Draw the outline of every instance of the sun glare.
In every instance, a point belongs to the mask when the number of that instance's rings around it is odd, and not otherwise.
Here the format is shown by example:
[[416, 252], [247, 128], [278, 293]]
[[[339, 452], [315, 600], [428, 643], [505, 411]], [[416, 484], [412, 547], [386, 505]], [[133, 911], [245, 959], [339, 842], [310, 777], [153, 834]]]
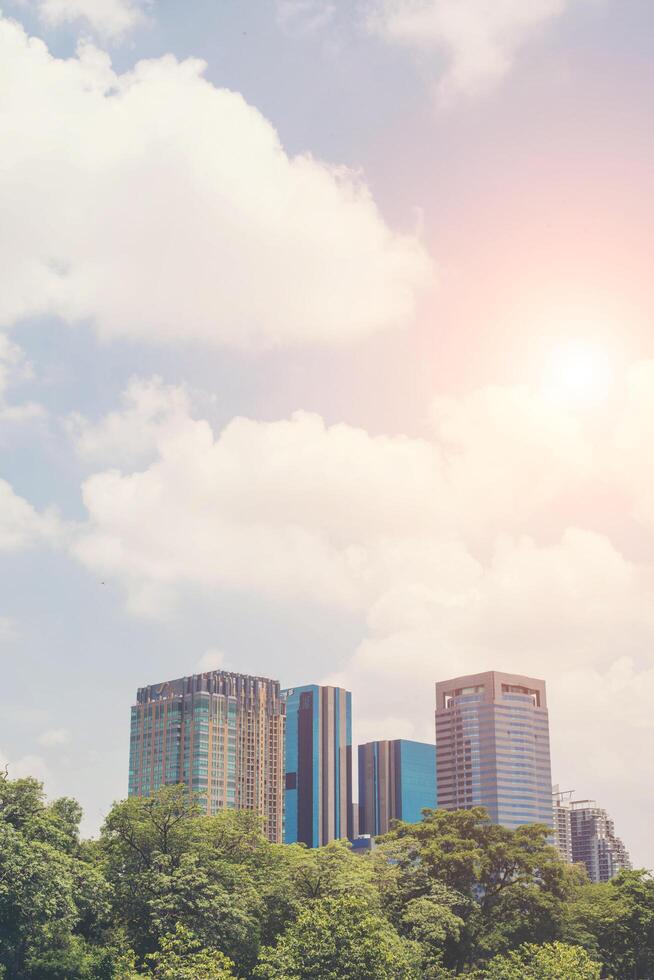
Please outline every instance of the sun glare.
[[554, 402], [566, 407], [582, 409], [597, 407], [606, 401], [609, 395], [613, 379], [612, 365], [607, 351], [589, 344], [581, 343], [570, 343], [553, 350], [547, 358], [543, 374], [543, 386], [546, 396]]

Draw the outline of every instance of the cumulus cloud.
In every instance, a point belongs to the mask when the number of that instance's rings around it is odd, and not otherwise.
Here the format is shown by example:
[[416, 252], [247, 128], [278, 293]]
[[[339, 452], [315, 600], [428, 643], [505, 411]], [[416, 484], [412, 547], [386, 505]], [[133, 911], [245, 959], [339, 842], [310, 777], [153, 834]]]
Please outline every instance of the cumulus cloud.
[[651, 423], [654, 416], [654, 360], [647, 360], [632, 366], [628, 374], [627, 401], [619, 416], [614, 435], [615, 453], [613, 457], [613, 479], [620, 481], [631, 494], [637, 517], [643, 524], [654, 529], [654, 428]]
[[439, 86], [440, 96], [446, 100], [458, 95], [473, 96], [487, 91], [508, 73], [520, 48], [542, 29], [562, 15], [568, 9], [585, 0], [466, 0], [372, 0], [368, 21], [370, 29], [392, 43], [400, 44], [422, 52], [442, 51], [448, 61]]
[[278, 22], [281, 28], [289, 33], [303, 35], [312, 34], [323, 29], [334, 19], [336, 12], [336, 5], [328, 0], [277, 0], [276, 10]]
[[121, 398], [122, 406], [117, 410], [110, 413], [96, 425], [77, 412], [66, 419], [66, 427], [78, 454], [89, 464], [113, 465], [133, 465], [148, 459], [156, 450], [159, 442], [190, 423], [190, 405], [187, 393], [183, 387], [165, 385], [159, 377], [148, 379], [132, 378]]
[[224, 669], [226, 666], [226, 658], [223, 651], [216, 649], [208, 649], [200, 658], [196, 665], [195, 670], [200, 673], [215, 670]]
[[92, 427], [78, 418], [79, 444], [101, 454], [120, 445], [124, 432], [127, 453], [147, 447], [155, 453], [148, 465], [128, 473], [108, 468], [94, 474], [82, 486], [90, 523], [75, 545], [79, 557], [108, 574], [125, 575], [132, 601], [139, 605], [142, 590], [152, 604], [158, 589], [168, 602], [171, 588], [184, 585], [254, 590], [276, 598], [304, 598], [366, 612], [383, 596], [416, 584], [439, 588], [474, 584], [479, 574], [478, 550], [490, 547], [507, 522], [527, 526], [536, 515], [548, 514], [570, 486], [584, 485], [591, 472], [590, 454], [576, 420], [544, 404], [528, 389], [488, 389], [456, 401], [436, 403], [434, 439], [378, 436], [344, 424], [328, 427], [319, 416], [297, 411], [290, 419], [267, 423], [236, 417], [216, 436], [206, 421], [192, 417], [185, 391], [134, 379], [125, 395], [123, 407]]
[[432, 280], [431, 262], [415, 237], [391, 232], [360, 175], [304, 155], [288, 156], [273, 126], [238, 93], [216, 88], [203, 78], [204, 63], [191, 59], [180, 63], [170, 55], [140, 63], [122, 76], [113, 71], [108, 56], [85, 44], [71, 60], [55, 59], [41, 41], [28, 37], [20, 25], [0, 18], [0, 86], [5, 94], [0, 111], [0, 131], [5, 134], [0, 179], [0, 250], [5, 286], [0, 297], [0, 326], [33, 314], [52, 313], [70, 322], [90, 321], [104, 338], [122, 337], [150, 341], [190, 341], [253, 348], [308, 342], [342, 344], [408, 321], [414, 310], [417, 293]]
[[137, 26], [145, 21], [145, 4], [139, 0], [35, 0], [40, 19], [48, 26], [55, 27], [65, 23], [74, 23], [81, 22], [105, 38], [116, 40], [123, 37]]
[[44, 543], [54, 543], [60, 539], [63, 533], [63, 524], [54, 510], [50, 509], [40, 513], [27, 501], [15, 493], [12, 487], [7, 481], [0, 479], [0, 551], [13, 551]]
[[440, 566], [442, 558], [428, 554], [418, 536], [445, 526], [448, 514], [438, 456], [427, 442], [402, 438], [371, 438], [366, 432], [343, 425], [327, 427], [320, 417], [299, 411], [291, 419], [268, 424], [237, 417], [216, 438], [206, 420], [196, 420], [160, 434], [157, 458], [145, 469], [125, 475], [113, 469], [94, 474], [83, 485], [83, 498], [89, 513], [89, 527], [76, 543], [77, 553], [85, 562], [121, 577], [127, 569], [131, 601], [138, 606], [155, 602], [158, 589], [167, 603], [171, 587], [188, 586], [253, 589], [276, 599], [302, 597], [348, 608], [362, 608], [383, 582], [393, 578], [403, 566], [417, 562], [426, 567]]
[[32, 777], [42, 782], [44, 782], [50, 778], [50, 771], [44, 759], [40, 756], [32, 754], [27, 754], [23, 756], [9, 756], [0, 750], [0, 772], [6, 771], [10, 779], [15, 779]]
[[15, 404], [7, 402], [7, 394], [10, 388], [29, 380], [34, 376], [32, 366], [25, 356], [21, 348], [10, 340], [5, 334], [0, 333], [0, 422], [18, 422], [41, 417], [44, 413], [43, 407], [33, 402]]
[[55, 748], [66, 745], [70, 742], [71, 738], [70, 732], [66, 729], [62, 728], [50, 729], [43, 732], [38, 736], [37, 741], [40, 745], [46, 748]]
[[[494, 527], [519, 527], [566, 489], [583, 484], [592, 474], [592, 449], [584, 435], [580, 419], [562, 406], [554, 406], [543, 397], [542, 393], [524, 386], [487, 386], [458, 398], [437, 398], [432, 409], [437, 440], [447, 460], [449, 479], [459, 507], [465, 509], [468, 529], [478, 525], [483, 529], [491, 519]], [[480, 482], [483, 482], [483, 504], [479, 508]]]
[[0, 616], [0, 643], [7, 642], [14, 639], [17, 635], [18, 631], [15, 623], [11, 618], [4, 616]]

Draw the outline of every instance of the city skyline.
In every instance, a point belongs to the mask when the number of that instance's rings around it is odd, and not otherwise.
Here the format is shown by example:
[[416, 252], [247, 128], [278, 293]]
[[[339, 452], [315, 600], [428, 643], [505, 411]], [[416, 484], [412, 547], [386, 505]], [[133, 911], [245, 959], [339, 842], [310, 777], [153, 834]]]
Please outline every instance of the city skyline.
[[553, 772], [562, 787], [576, 787], [610, 814], [636, 865], [654, 867], [654, 842], [645, 817], [654, 807], [654, 759], [642, 748], [654, 740], [654, 301], [650, 266], [654, 233], [653, 6], [650, 0], [502, 0], [272, 0], [268, 3], [146, 0], [5, 0], [0, 17], [0, 269], [0, 766], [43, 779], [49, 796], [71, 795], [84, 807], [83, 834], [96, 834], [113, 800], [123, 795], [128, 731], [122, 711], [140, 685], [216, 667], [349, 690], [356, 706], [351, 742], [432, 740], [433, 683], [487, 669], [547, 678]]
[[565, 862], [584, 864], [591, 882], [604, 883], [632, 865], [627, 847], [615, 832], [613, 819], [593, 800], [572, 800], [573, 791], [562, 791], [552, 782], [546, 680], [490, 670], [435, 682], [435, 741], [381, 740], [359, 744], [354, 756], [352, 740], [353, 715], [351, 691], [311, 683], [281, 690], [279, 681], [217, 668], [139, 688], [131, 711], [128, 796], [150, 797], [166, 785], [183, 784], [210, 816], [226, 809], [250, 809], [262, 816], [264, 831], [269, 841], [317, 848], [344, 838], [365, 849], [365, 840], [387, 834], [395, 822], [418, 823], [424, 810], [485, 808], [489, 821], [514, 830], [527, 823], [550, 826], [552, 842]]

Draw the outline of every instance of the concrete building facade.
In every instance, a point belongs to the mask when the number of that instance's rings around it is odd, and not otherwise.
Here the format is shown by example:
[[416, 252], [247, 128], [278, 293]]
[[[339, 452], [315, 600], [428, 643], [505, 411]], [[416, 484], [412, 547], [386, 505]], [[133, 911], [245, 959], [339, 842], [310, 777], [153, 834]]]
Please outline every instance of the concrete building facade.
[[285, 821], [284, 840], [288, 843], [301, 842], [310, 847], [318, 847], [337, 839], [353, 837], [352, 764], [352, 709], [350, 692], [338, 687], [307, 685], [282, 691], [286, 714], [285, 776]]
[[218, 670], [147, 686], [138, 690], [135, 704], [131, 710], [129, 796], [151, 796], [160, 786], [182, 783], [197, 796], [207, 812], [213, 814], [222, 809], [249, 809], [263, 815], [265, 833], [271, 841], [282, 843], [283, 838], [284, 706], [278, 681]]
[[594, 800], [571, 801], [568, 805], [570, 823], [571, 855], [573, 863], [584, 863], [591, 881], [597, 883], [606, 882], [617, 875], [620, 870], [632, 868], [629, 855], [622, 840], [616, 836], [613, 820]]
[[570, 811], [570, 802], [573, 795], [572, 791], [561, 791], [558, 785], [554, 785], [552, 793], [553, 799], [553, 813], [554, 843], [562, 859], [568, 863], [572, 863], [573, 859], [572, 854], [571, 822]]
[[491, 821], [512, 828], [527, 823], [553, 824], [549, 729], [545, 681], [524, 676], [491, 671], [451, 679], [436, 683], [436, 736], [437, 806], [450, 810], [482, 806], [487, 809]]

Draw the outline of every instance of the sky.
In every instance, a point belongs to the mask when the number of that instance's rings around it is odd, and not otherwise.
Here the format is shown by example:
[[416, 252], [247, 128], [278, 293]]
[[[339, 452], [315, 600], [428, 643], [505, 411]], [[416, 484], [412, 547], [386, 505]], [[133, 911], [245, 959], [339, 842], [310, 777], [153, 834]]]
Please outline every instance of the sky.
[[112, 801], [126, 795], [130, 708], [138, 686], [217, 667], [276, 677], [285, 686], [335, 682], [353, 691], [355, 741], [400, 737], [433, 740], [434, 682], [468, 672], [495, 668], [547, 679], [554, 782], [608, 808], [636, 864], [654, 867], [654, 753], [654, 294], [651, 283], [654, 225], [654, 64], [651, 57], [654, 5], [644, 0], [314, 0], [4, 0], [0, 18], [0, 752], [12, 775], [35, 774], [51, 795], [75, 795], [85, 807], [85, 832], [96, 833]]

